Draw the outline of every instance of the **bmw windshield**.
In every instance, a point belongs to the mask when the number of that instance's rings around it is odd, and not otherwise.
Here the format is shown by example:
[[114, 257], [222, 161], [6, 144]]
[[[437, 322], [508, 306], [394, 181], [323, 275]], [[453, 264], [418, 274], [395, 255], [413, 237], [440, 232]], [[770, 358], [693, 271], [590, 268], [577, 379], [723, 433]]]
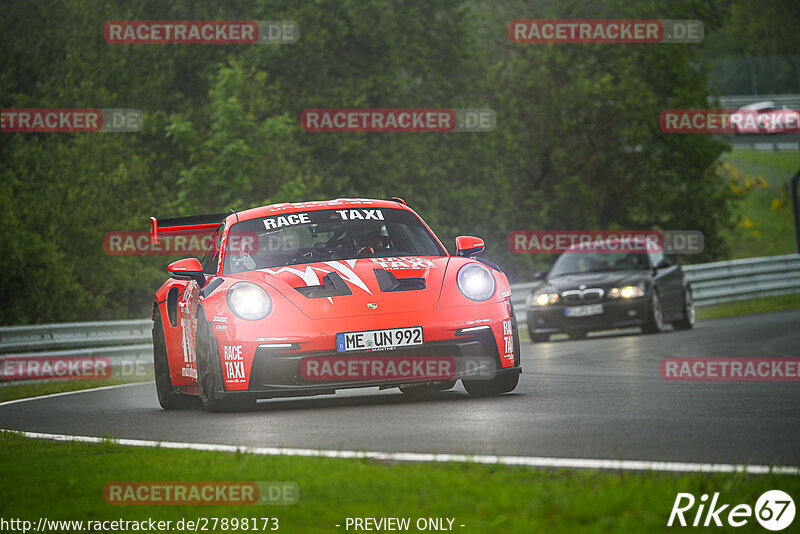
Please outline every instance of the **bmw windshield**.
[[598, 254], [590, 253], [564, 253], [558, 258], [549, 274], [550, 278], [571, 274], [631, 270], [644, 270], [649, 268], [647, 255], [630, 253], [624, 254], [602, 253]]
[[446, 252], [419, 219], [409, 211], [398, 209], [347, 208], [278, 214], [241, 222], [232, 226], [228, 235], [228, 244], [222, 274], [233, 274], [245, 271], [323, 261], [381, 257], [418, 256], [445, 256]]

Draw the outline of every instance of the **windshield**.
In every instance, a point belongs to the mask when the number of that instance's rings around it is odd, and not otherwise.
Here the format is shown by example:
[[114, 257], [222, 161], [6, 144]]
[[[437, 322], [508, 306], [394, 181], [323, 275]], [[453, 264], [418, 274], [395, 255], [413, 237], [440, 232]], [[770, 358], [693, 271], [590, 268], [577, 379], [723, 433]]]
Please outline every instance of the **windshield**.
[[626, 270], [642, 270], [648, 268], [648, 258], [646, 254], [616, 254], [566, 253], [561, 255], [555, 263], [549, 274], [550, 278], [568, 274]]
[[399, 209], [360, 209], [337, 209], [289, 213], [240, 222], [232, 226], [229, 233], [223, 270], [223, 274], [232, 274], [245, 271], [323, 261], [381, 257], [416, 256], [446, 256], [445, 251], [417, 217], [408, 211]]

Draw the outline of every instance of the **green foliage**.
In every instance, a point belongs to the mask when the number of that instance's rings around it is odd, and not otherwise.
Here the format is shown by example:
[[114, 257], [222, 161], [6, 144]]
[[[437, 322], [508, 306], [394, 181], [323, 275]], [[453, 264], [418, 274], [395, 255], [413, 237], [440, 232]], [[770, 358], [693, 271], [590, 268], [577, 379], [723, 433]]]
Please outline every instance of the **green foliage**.
[[[703, 135], [664, 135], [657, 124], [660, 109], [702, 107], [709, 93], [705, 70], [695, 45], [521, 45], [508, 42], [507, 25], [511, 19], [536, 17], [703, 18], [712, 32], [716, 20], [704, 1], [561, 2], [557, 11], [547, 2], [505, 1], [488, 5], [464, 0], [437, 0], [417, 3], [382, 0], [324, 0], [309, 2], [180, 0], [176, 2], [103, 0], [13, 1], [4, 10], [0, 31], [13, 38], [0, 42], [0, 103], [5, 107], [124, 107], [144, 110], [145, 128], [136, 134], [0, 134], [0, 200], [6, 231], [0, 239], [4, 324], [139, 317], [146, 315], [153, 292], [163, 280], [168, 257], [123, 257], [104, 254], [101, 237], [109, 230], [147, 230], [147, 217], [224, 211], [277, 202], [343, 197], [403, 197], [425, 218], [449, 247], [458, 233], [485, 236], [489, 258], [501, 263], [515, 280], [529, 279], [541, 259], [509, 253], [506, 238], [511, 230], [649, 228], [703, 230], [706, 240], [705, 260], [727, 254], [719, 233], [730, 224], [732, 194], [716, 173], [715, 162], [725, 146]], [[406, 134], [305, 133], [298, 124], [301, 111], [313, 107], [400, 107], [493, 108], [498, 126], [492, 133]], [[301, 28], [299, 42], [285, 46], [145, 45], [108, 45], [101, 34], [105, 21], [117, 19], [214, 19], [295, 20]]]

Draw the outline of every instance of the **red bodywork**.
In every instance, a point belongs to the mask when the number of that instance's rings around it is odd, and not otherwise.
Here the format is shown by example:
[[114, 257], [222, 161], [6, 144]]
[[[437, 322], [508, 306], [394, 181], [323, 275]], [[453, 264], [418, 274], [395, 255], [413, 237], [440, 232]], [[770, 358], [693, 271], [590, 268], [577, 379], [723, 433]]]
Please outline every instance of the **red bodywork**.
[[[461, 293], [455, 280], [461, 266], [478, 260], [447, 254], [435, 257], [366, 258], [310, 263], [222, 275], [229, 227], [239, 222], [276, 215], [345, 208], [402, 209], [419, 216], [401, 202], [363, 199], [338, 199], [329, 201], [275, 204], [228, 215], [212, 241], [219, 257], [214, 274], [206, 273], [205, 287], [219, 283], [207, 296], [201, 296], [201, 288], [196, 280], [169, 279], [156, 292], [154, 302], [163, 320], [170, 374], [173, 385], [186, 393], [197, 393], [196, 336], [199, 313], [210, 323], [219, 350], [224, 391], [259, 390], [250, 381], [256, 349], [262, 345], [274, 345], [276, 357], [336, 353], [336, 333], [418, 326], [423, 326], [424, 344], [457, 339], [457, 330], [485, 325], [490, 327], [499, 368], [519, 367], [519, 358], [510, 339], [512, 314], [510, 286], [506, 276], [496, 268], [488, 267], [495, 281], [495, 293], [486, 301], [472, 301]], [[272, 300], [272, 310], [265, 318], [253, 321], [244, 320], [233, 314], [228, 307], [226, 295], [231, 286], [242, 281], [252, 282], [264, 289]], [[351, 295], [309, 299], [296, 290], [298, 286], [320, 285], [323, 275], [336, 271], [353, 291]], [[417, 291], [382, 292], [373, 270], [380, 267], [399, 277], [425, 278], [425, 289]], [[235, 358], [235, 365], [225, 365], [225, 361]], [[479, 245], [470, 237], [469, 246]]]

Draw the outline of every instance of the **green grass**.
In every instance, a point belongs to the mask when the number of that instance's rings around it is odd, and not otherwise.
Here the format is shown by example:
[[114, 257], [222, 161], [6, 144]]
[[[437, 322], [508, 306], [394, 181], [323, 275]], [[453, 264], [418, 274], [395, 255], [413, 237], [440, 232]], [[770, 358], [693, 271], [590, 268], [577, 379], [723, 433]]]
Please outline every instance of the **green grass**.
[[114, 379], [112, 380], [59, 380], [55, 381], [11, 384], [3, 385], [0, 389], [0, 402], [35, 396], [78, 390], [94, 388], [131, 382], [130, 380], [122, 379]]
[[791, 202], [786, 184], [800, 168], [800, 151], [783, 151], [777, 152], [746, 150], [738, 150], [725, 154], [721, 159], [727, 175], [733, 175], [742, 191], [747, 190], [736, 207], [736, 214], [740, 220], [736, 228], [723, 234], [732, 252], [731, 259], [784, 254], [797, 252]]
[[752, 166], [749, 170], [752, 172], [764, 172], [769, 173], [773, 169], [787, 173], [791, 177], [800, 170], [800, 151], [771, 151], [749, 150], [735, 150], [726, 154], [725, 158], [731, 160], [735, 160], [744, 164], [748, 164]]
[[697, 319], [709, 319], [770, 312], [800, 308], [800, 293], [793, 294], [773, 296], [757, 298], [711, 306], [697, 308]]
[[[109, 442], [100, 444], [63, 443], [33, 440], [9, 433], [0, 433], [0, 469], [4, 483], [0, 487], [0, 517], [98, 520], [155, 518], [164, 520], [193, 519], [200, 517], [279, 517], [280, 532], [331, 532], [348, 517], [455, 517], [456, 532], [642, 532], [667, 531], [666, 522], [677, 492], [705, 493], [719, 491], [724, 502], [753, 504], [765, 490], [781, 489], [792, 495], [800, 495], [800, 477], [776, 476], [714, 475], [548, 470], [468, 464], [392, 464], [361, 460], [258, 456], [254, 455], [126, 447]], [[299, 485], [300, 496], [297, 504], [285, 506], [112, 506], [105, 503], [102, 488], [109, 481], [292, 481]]]

